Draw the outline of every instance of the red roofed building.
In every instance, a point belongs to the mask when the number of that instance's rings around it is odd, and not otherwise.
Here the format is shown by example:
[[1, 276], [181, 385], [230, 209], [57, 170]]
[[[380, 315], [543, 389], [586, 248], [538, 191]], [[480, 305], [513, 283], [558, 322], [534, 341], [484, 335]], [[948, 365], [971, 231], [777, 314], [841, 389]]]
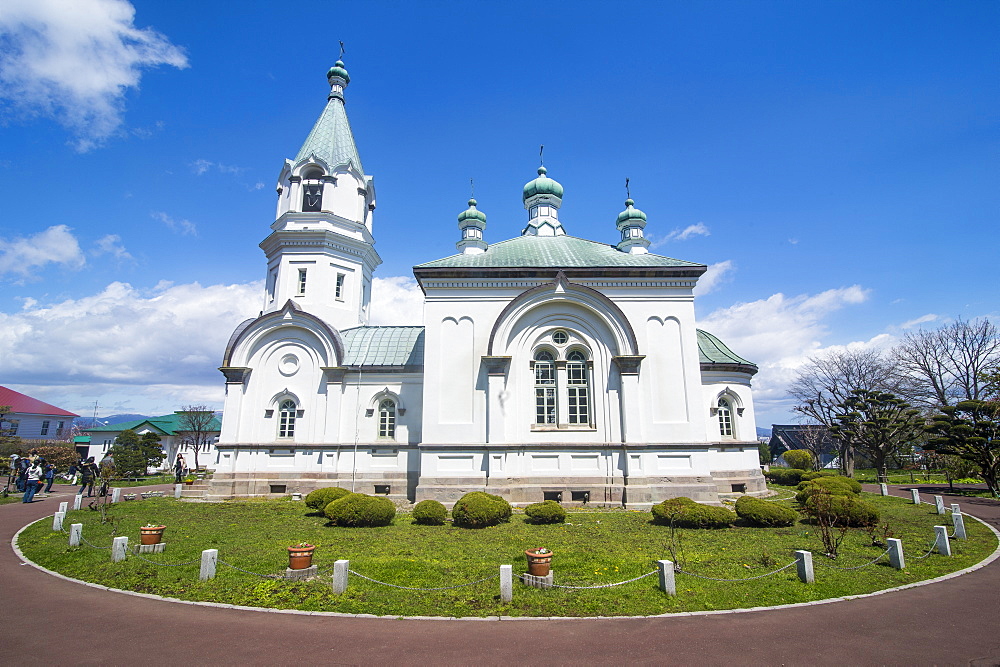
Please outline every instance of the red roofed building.
[[73, 420], [78, 415], [0, 385], [0, 406], [10, 406], [10, 411], [0, 416], [0, 426], [8, 435], [15, 435], [28, 440], [59, 440], [69, 435]]

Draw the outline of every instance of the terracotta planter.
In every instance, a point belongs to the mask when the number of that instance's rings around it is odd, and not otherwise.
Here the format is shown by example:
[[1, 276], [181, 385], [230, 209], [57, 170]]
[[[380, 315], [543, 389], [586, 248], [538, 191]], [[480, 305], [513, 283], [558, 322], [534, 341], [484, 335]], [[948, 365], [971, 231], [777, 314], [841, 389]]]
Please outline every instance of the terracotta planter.
[[189, 486], [194, 484], [193, 480], [185, 480], [184, 479], [183, 484]]
[[550, 573], [551, 562], [553, 554], [550, 550], [548, 553], [540, 554], [536, 553], [535, 549], [525, 551], [528, 563], [528, 574], [535, 576], [546, 576]]
[[287, 547], [289, 558], [289, 569], [296, 570], [308, 569], [312, 564], [312, 558], [315, 547], [311, 545], [306, 547]]
[[162, 526], [150, 527], [140, 527], [140, 543], [143, 545], [149, 545], [160, 544], [165, 527], [161, 525]]

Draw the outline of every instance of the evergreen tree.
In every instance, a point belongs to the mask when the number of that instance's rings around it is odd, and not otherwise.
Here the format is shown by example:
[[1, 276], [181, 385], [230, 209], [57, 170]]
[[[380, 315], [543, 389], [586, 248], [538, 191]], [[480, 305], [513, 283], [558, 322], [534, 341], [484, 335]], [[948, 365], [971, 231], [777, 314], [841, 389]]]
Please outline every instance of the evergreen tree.
[[1000, 473], [1000, 402], [971, 400], [959, 402], [956, 406], [943, 407], [926, 429], [932, 438], [924, 448], [942, 454], [957, 456], [977, 465], [991, 493], [999, 498], [998, 477]]

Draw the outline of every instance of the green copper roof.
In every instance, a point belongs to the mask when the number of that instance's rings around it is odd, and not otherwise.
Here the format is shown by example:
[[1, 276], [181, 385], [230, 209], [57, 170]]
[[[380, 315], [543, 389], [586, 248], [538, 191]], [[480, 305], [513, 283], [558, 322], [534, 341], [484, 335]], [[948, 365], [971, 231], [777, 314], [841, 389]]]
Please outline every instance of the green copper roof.
[[[182, 422], [182, 414], [174, 412], [173, 414], [100, 426], [92, 428], [83, 429], [86, 433], [109, 432], [119, 432], [130, 429], [135, 430], [147, 426], [157, 429], [165, 435], [174, 435], [180, 431], [186, 430]], [[221, 431], [221, 424], [217, 418], [213, 417], [207, 431]]]
[[295, 158], [296, 163], [312, 154], [325, 161], [331, 170], [342, 165], [352, 164], [359, 172], [364, 173], [344, 104], [340, 97], [334, 96], [329, 99], [325, 108]]
[[631, 199], [627, 199], [625, 203], [626, 209], [619, 214], [617, 218], [617, 222], [620, 227], [623, 223], [635, 219], [646, 221], [646, 214], [641, 210], [634, 208], [634, 201]]
[[458, 218], [459, 226], [463, 227], [462, 223], [468, 220], [477, 220], [485, 224], [486, 220], [486, 214], [476, 209], [477, 201], [473, 198], [468, 201], [469, 209], [459, 214]]
[[562, 198], [564, 190], [561, 184], [554, 180], [546, 176], [547, 171], [544, 166], [538, 168], [539, 177], [525, 184], [523, 191], [523, 200], [527, 200], [529, 197], [540, 194], [550, 194]]
[[352, 328], [341, 332], [345, 348], [345, 354], [342, 366], [422, 366], [424, 358], [424, 326], [370, 326]]
[[431, 268], [582, 268], [615, 267], [650, 268], [659, 267], [700, 267], [704, 265], [652, 254], [631, 254], [619, 251], [613, 246], [566, 235], [551, 237], [523, 236], [490, 245], [483, 254], [459, 254], [419, 265], [414, 269]]
[[350, 80], [349, 74], [344, 67], [344, 63], [338, 59], [333, 67], [328, 70], [327, 77], [329, 79], [335, 77], [339, 77], [349, 84]]
[[733, 352], [719, 339], [713, 335], [705, 331], [699, 329], [697, 332], [697, 340], [699, 351], [700, 363], [738, 364], [756, 366], [753, 363], [737, 355]]

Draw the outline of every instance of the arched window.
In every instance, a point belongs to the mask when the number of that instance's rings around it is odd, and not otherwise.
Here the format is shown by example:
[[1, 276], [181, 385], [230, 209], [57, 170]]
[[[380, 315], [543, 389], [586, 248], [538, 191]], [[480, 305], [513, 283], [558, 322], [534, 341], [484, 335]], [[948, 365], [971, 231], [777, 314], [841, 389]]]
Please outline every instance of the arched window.
[[315, 169], [311, 169], [304, 174], [302, 184], [303, 201], [302, 204], [302, 211], [307, 212], [318, 212], [322, 210], [322, 194], [323, 192], [322, 171]]
[[718, 409], [717, 413], [719, 421], [720, 436], [730, 438], [734, 437], [731, 407], [729, 401], [724, 398], [720, 398], [717, 405]]
[[389, 399], [385, 399], [379, 404], [378, 438], [395, 438], [396, 416], [396, 407], [394, 402]]
[[290, 438], [294, 437], [295, 424], [296, 418], [296, 405], [294, 401], [290, 400], [284, 400], [279, 407], [279, 415], [278, 438]]
[[557, 425], [556, 396], [556, 375], [553, 355], [549, 351], [541, 350], [535, 354], [534, 360], [535, 392], [535, 424]]
[[569, 424], [578, 425], [589, 425], [591, 421], [589, 400], [590, 396], [590, 386], [587, 359], [583, 352], [574, 349], [567, 356], [567, 384], [568, 416]]

